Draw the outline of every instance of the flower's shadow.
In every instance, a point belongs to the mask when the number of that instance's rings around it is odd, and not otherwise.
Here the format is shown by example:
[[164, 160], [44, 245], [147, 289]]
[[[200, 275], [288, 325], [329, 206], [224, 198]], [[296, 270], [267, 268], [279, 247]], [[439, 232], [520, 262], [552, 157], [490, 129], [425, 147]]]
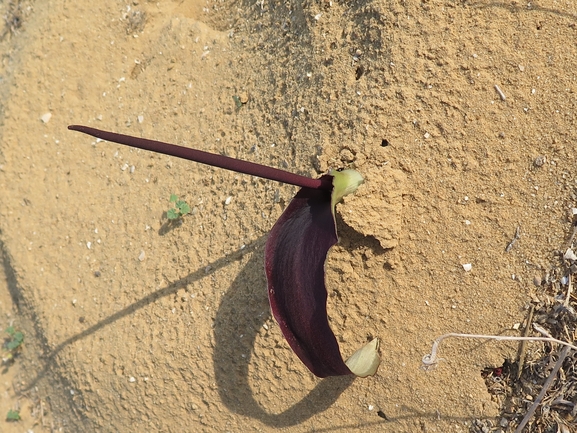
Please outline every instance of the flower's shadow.
[[260, 247], [254, 253], [223, 297], [216, 315], [214, 328], [215, 344], [213, 355], [216, 383], [221, 400], [230, 411], [257, 419], [268, 425], [280, 428], [299, 424], [330, 407], [347, 387], [353, 383], [354, 376], [328, 378], [321, 381], [306, 397], [280, 414], [270, 414], [255, 400], [249, 381], [249, 367], [257, 336], [264, 323], [271, 317], [267, 296], [263, 252]]

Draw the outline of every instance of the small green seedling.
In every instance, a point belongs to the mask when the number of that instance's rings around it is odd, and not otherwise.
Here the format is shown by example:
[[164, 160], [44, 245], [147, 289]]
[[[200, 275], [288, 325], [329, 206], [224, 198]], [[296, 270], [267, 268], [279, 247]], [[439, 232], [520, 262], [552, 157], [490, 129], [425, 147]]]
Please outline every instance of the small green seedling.
[[20, 414], [18, 410], [14, 410], [10, 409], [7, 414], [6, 419], [6, 421], [13, 422], [21, 420]]
[[24, 335], [21, 331], [16, 331], [13, 326], [9, 326], [5, 331], [8, 335], [3, 346], [8, 353], [4, 360], [7, 361], [12, 360], [18, 351], [19, 351], [24, 340]]
[[237, 110], [241, 108], [242, 108], [243, 104], [240, 97], [236, 95], [233, 95], [232, 97], [235, 103]]
[[173, 193], [170, 197], [170, 203], [174, 203], [175, 207], [168, 210], [167, 213], [167, 218], [170, 220], [176, 220], [182, 217], [190, 212], [190, 207], [185, 201], [177, 199], [179, 198]]

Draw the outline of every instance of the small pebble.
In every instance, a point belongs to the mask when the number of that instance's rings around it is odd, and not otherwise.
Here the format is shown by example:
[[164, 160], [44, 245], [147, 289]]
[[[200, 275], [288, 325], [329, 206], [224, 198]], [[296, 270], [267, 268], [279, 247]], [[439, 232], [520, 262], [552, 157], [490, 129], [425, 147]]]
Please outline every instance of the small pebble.
[[371, 411], [375, 408], [374, 407], [373, 405], [368, 405], [368, 410]]
[[464, 270], [467, 272], [471, 271], [472, 267], [472, 264], [471, 263], [467, 263], [462, 265]]
[[88, 249], [91, 249], [91, 244], [92, 246], [91, 242], [87, 242], [86, 245]]
[[52, 116], [53, 115], [49, 112], [48, 112], [44, 114], [40, 117], [40, 118], [43, 123], [47, 124], [50, 120]]
[[573, 261], [577, 260], [577, 257], [571, 248], [568, 248], [565, 253], [564, 255], [564, 259]]
[[225, 205], [229, 205], [230, 204], [232, 200], [232, 196], [230, 196], [226, 198], [224, 203]]
[[143, 261], [145, 258], [145, 251], [141, 251], [141, 252], [138, 258], [139, 261]]
[[144, 116], [143, 115], [139, 115], [138, 117], [137, 115], [137, 119], [138, 123], [143, 123], [144, 119]]
[[426, 139], [430, 138], [430, 135], [427, 131], [424, 135], [425, 140]]
[[541, 155], [536, 158], [535, 159], [533, 163], [534, 166], [539, 168], [543, 166], [546, 162], [546, 157], [542, 155]]
[[133, 383], [134, 382], [137, 380], [135, 378], [131, 376], [129, 379], [129, 382]]

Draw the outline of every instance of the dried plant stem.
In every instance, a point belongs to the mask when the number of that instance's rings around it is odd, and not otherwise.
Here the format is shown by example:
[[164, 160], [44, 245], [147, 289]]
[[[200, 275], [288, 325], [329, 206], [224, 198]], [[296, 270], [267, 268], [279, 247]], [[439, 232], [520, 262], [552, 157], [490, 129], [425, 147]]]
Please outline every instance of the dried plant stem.
[[[520, 343], [518, 351], [518, 361], [517, 378], [518, 380], [521, 376], [525, 360], [526, 353], [526, 349], [527, 341], [525, 340]], [[534, 306], [535, 305], [531, 304], [527, 320], [524, 329], [523, 333], [523, 337], [528, 337], [529, 333], [532, 328], [531, 326], [533, 319], [534, 310]]]
[[564, 302], [564, 306], [567, 307], [569, 306], [572, 290], [573, 287], [572, 282], [572, 276], [569, 272], [568, 279], [568, 285], [566, 297]]
[[567, 342], [553, 338], [547, 337], [522, 337], [508, 336], [486, 335], [471, 334], [449, 333], [439, 337], [434, 341], [430, 354], [425, 355], [422, 359], [422, 366], [421, 368], [427, 371], [434, 369], [442, 358], [438, 358], [438, 354], [440, 343], [446, 338], [453, 337], [464, 338], [487, 339], [502, 341], [545, 341], [560, 344], [572, 349], [577, 350], [577, 346], [571, 344]]
[[557, 361], [539, 394], [527, 412], [525, 416], [522, 421], [516, 429], [514, 433], [522, 433], [522, 431], [532, 417], [557, 375], [557, 374], [561, 367], [566, 356], [571, 348], [575, 347], [571, 345], [566, 345], [561, 351], [559, 355], [559, 359]]

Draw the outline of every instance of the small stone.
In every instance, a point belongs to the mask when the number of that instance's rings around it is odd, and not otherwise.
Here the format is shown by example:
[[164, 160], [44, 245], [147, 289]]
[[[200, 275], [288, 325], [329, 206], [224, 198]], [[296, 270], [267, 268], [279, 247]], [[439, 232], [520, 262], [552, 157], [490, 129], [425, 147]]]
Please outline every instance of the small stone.
[[137, 115], [137, 119], [138, 123], [141, 123], [139, 124], [143, 123], [144, 119], [144, 116], [143, 115], [139, 115], [138, 117]]
[[340, 153], [340, 158], [342, 162], [348, 163], [352, 162], [355, 160], [355, 156], [350, 150], [345, 148], [346, 149], [342, 149]]
[[577, 260], [577, 257], [571, 248], [568, 248], [565, 253], [564, 255], [564, 259], [573, 261]]
[[145, 251], [142, 250], [140, 253], [139, 257], [138, 258], [139, 261], [143, 261], [145, 258]]
[[88, 249], [92, 249], [91, 248], [92, 243], [91, 242], [87, 242], [86, 245]]
[[52, 116], [53, 115], [49, 112], [48, 112], [44, 114], [40, 117], [40, 118], [43, 123], [47, 124], [50, 120]]
[[542, 167], [546, 162], [546, 156], [541, 155], [534, 159], [533, 165], [538, 168]]
[[425, 140], [426, 139], [430, 138], [430, 135], [427, 131], [424, 135]]
[[467, 264], [462, 264], [463, 269], [467, 272], [471, 271], [472, 268], [472, 264], [470, 263], [465, 263]]
[[239, 94], [239, 99], [242, 104], [246, 104], [249, 100], [249, 96], [248, 92], [244, 91]]
[[232, 200], [232, 196], [230, 196], [226, 198], [224, 203], [225, 205], [229, 205], [230, 204]]
[[137, 380], [135, 378], [131, 376], [129, 379], [129, 382], [133, 383]]
[[540, 287], [542, 284], [542, 280], [540, 276], [535, 276], [533, 280], [533, 283], [536, 287]]

